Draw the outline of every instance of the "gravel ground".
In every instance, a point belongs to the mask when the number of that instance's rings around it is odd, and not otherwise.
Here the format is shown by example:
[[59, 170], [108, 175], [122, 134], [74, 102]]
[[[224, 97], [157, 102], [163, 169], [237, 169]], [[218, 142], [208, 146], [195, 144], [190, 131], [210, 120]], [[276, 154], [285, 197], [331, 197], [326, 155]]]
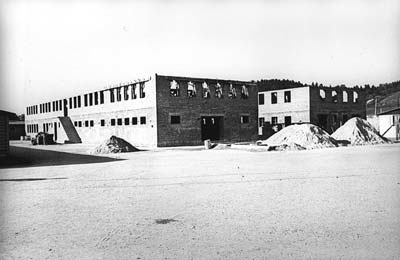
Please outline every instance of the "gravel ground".
[[[0, 169], [0, 259], [233, 259], [400, 259], [400, 144], [332, 148], [320, 150], [284, 152], [259, 152], [231, 149], [224, 150], [180, 149], [160, 149], [113, 156], [112, 158], [83, 155], [90, 147], [75, 145], [62, 145], [34, 148], [20, 142], [12, 148], [12, 153], [30, 158], [29, 163], [9, 164]], [[77, 152], [72, 155], [60, 152]]]

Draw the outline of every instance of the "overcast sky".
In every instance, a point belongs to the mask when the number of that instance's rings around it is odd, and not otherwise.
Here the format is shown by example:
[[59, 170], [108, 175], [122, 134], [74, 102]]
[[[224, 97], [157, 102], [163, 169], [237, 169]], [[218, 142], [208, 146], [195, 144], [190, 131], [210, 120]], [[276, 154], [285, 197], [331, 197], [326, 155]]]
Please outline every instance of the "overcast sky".
[[316, 81], [328, 85], [344, 84], [351, 86], [358, 84], [376, 84], [400, 80], [400, 0], [335, 1], [321, 0], [299, 1], [149, 1], [14, 1], [6, 0], [0, 3], [1, 27], [0, 44], [0, 108], [23, 114], [25, 106], [101, 88], [111, 84], [128, 81], [154, 73], [170, 75], [248, 80], [266, 78], [291, 79], [308, 83]]

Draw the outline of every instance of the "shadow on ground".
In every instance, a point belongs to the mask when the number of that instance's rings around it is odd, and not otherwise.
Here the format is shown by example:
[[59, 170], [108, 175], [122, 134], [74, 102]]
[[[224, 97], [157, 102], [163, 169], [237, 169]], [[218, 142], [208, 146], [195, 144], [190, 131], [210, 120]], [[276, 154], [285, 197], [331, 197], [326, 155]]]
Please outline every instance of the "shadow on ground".
[[20, 147], [10, 146], [10, 151], [9, 156], [0, 158], [0, 168], [16, 168], [33, 167], [50, 166], [67, 165], [78, 164], [101, 163], [116, 161], [124, 159], [118, 159], [100, 156], [78, 154], [62, 152], [46, 150], [35, 149]]

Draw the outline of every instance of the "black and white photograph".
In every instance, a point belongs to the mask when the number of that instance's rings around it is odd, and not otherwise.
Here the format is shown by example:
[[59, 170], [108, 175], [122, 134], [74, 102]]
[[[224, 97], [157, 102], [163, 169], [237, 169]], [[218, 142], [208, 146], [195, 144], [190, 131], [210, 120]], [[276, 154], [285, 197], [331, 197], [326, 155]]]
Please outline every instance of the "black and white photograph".
[[2, 0], [0, 4], [0, 260], [53, 259], [105, 260], [318, 259], [400, 259], [400, 1], [396, 0], [187, 0], [59, 0]]

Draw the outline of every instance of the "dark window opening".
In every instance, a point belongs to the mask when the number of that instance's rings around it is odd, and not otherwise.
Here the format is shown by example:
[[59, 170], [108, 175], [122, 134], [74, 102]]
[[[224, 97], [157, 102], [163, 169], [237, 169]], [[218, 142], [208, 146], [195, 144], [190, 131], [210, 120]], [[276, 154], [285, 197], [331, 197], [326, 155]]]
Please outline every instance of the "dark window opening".
[[285, 126], [287, 126], [291, 125], [292, 122], [291, 117], [292, 116], [285, 116], [284, 118]]
[[77, 97], [72, 98], [74, 99], [74, 108], [78, 107], [77, 106]]
[[78, 96], [77, 99], [78, 104], [78, 108], [82, 107], [81, 106], [81, 96]]
[[127, 125], [129, 125], [130, 119], [129, 118], [125, 118], [124, 120], [124, 124]]
[[111, 126], [115, 126], [116, 120], [115, 119], [111, 119]]
[[87, 119], [85, 122], [85, 127], [89, 127], [89, 121]]
[[97, 105], [99, 104], [99, 100], [97, 99], [99, 98], [98, 95], [99, 97], [98, 92], [95, 92], [94, 95], [94, 104]]
[[78, 121], [78, 127], [82, 127], [82, 121]]
[[139, 88], [140, 91], [139, 96], [140, 98], [144, 98], [145, 96], [144, 87], [145, 89], [145, 84], [146, 83], [142, 82], [140, 84], [140, 90]]
[[74, 121], [74, 125], [76, 128], [78, 124], [77, 121]]
[[89, 106], [92, 106], [93, 104], [93, 93], [90, 93], [89, 96]]
[[122, 125], [122, 118], [118, 118], [117, 121], [117, 125]]
[[94, 121], [92, 120], [90, 120], [90, 127], [93, 127], [94, 125]]
[[263, 105], [265, 103], [264, 98], [264, 94], [259, 94], [258, 98], [259, 96], [259, 105]]
[[73, 107], [73, 100], [71, 96], [69, 99], [69, 108], [72, 109]]
[[121, 93], [121, 88], [117, 88], [116, 91], [117, 89], [117, 100], [118, 102], [121, 101], [122, 98]]
[[180, 124], [181, 119], [179, 115], [171, 115], [170, 119], [170, 123], [173, 124]]
[[110, 90], [110, 103], [114, 103], [115, 102], [114, 89], [110, 89], [109, 92]]
[[265, 118], [259, 118], [259, 127], [263, 127], [265, 123]]
[[146, 117], [140, 117], [140, 124], [146, 124]]
[[277, 104], [277, 92], [272, 92], [271, 95], [271, 104]]
[[104, 91], [100, 91], [100, 104], [104, 104]]
[[131, 85], [131, 99], [136, 99], [137, 98], [136, 91], [136, 84], [132, 84], [134, 85]]
[[105, 120], [103, 119], [101, 119], [100, 124], [101, 126], [105, 126]]
[[137, 117], [132, 117], [132, 125], [137, 125], [138, 122]]
[[88, 97], [86, 93], [84, 96], [84, 105], [85, 107], [88, 106]]
[[244, 124], [248, 124], [249, 122], [249, 116], [247, 115], [242, 115], [241, 118], [241, 123]]
[[271, 124], [273, 125], [277, 125], [278, 121], [278, 118], [276, 117], [271, 117]]
[[290, 103], [291, 101], [291, 91], [284, 91], [284, 102], [286, 103]]
[[129, 88], [129, 86], [125, 86], [124, 89], [124, 100], [128, 100], [129, 98], [128, 92]]

